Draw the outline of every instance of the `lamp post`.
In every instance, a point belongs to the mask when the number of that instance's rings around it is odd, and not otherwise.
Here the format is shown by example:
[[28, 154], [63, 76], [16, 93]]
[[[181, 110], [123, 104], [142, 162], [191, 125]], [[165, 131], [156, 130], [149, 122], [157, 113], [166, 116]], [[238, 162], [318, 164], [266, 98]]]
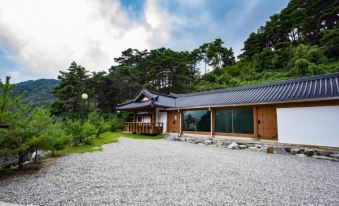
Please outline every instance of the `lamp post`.
[[81, 97], [83, 101], [82, 116], [81, 114], [82, 118], [82, 125], [84, 122], [84, 110], [85, 102], [88, 98], [88, 94], [87, 93], [83, 93], [81, 96]]

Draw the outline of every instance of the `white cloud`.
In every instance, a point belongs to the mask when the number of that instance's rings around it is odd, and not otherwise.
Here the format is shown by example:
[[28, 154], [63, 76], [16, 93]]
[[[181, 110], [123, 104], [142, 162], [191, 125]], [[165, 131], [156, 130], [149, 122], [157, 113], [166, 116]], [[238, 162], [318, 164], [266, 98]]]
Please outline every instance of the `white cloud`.
[[[67, 68], [73, 60], [84, 66], [91, 71], [107, 69], [113, 64], [113, 58], [119, 56], [121, 51], [128, 48], [147, 49], [156, 47], [158, 44], [169, 41], [169, 34], [168, 29], [170, 24], [166, 15], [160, 12], [154, 0], [150, 0], [146, 3], [144, 12], [145, 18], [145, 22], [136, 22], [131, 20], [122, 10], [118, 1], [108, 0], [97, 1], [85, 0], [1, 0], [0, 3], [0, 42], [13, 49], [17, 60], [31, 70], [30, 72], [35, 75], [55, 78], [60, 70]], [[20, 76], [20, 70], [14, 76]]]

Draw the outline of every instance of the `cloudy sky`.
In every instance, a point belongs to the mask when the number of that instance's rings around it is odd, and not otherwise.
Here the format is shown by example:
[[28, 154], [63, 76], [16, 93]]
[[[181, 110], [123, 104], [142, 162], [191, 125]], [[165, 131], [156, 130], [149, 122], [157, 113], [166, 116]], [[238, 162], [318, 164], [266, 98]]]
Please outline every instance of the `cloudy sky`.
[[259, 26], [263, 25], [270, 15], [278, 12], [287, 5], [288, 0], [275, 1], [271, 0], [119, 0], [0, 0], [0, 80], [9, 74], [14, 82], [18, 82], [31, 79], [48, 78], [56, 78], [60, 70], [65, 70], [73, 60], [84, 66], [91, 71], [106, 70], [114, 63], [113, 58], [118, 57], [123, 50], [128, 48], [147, 49], [162, 47], [167, 47], [177, 50], [190, 50], [199, 46], [203, 43], [212, 41], [216, 38], [222, 38], [226, 47], [232, 47], [237, 55], [240, 54], [243, 42], [251, 32], [256, 31]]

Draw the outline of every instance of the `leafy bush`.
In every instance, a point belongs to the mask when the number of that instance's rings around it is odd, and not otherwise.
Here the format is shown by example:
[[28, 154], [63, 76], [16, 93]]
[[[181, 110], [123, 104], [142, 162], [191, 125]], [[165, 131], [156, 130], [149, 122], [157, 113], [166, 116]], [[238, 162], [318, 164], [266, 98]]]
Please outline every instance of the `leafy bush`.
[[112, 117], [110, 121], [109, 121], [112, 132], [113, 131], [121, 130], [123, 128], [124, 124], [122, 120], [116, 117]]
[[308, 69], [310, 65], [310, 61], [309, 63], [306, 59], [299, 59], [295, 61], [294, 65], [294, 69], [293, 69], [296, 74], [299, 75], [303, 75], [309, 73], [309, 70]]
[[61, 124], [57, 123], [54, 124], [51, 124], [47, 130], [43, 133], [41, 134], [42, 138], [44, 141], [44, 149], [53, 151], [52, 152], [52, 156], [54, 156], [54, 151], [56, 150], [60, 150], [64, 148], [67, 143], [68, 145], [71, 141], [71, 135], [67, 135], [63, 128]]
[[111, 130], [111, 127], [109, 123], [105, 121], [105, 119], [97, 113], [95, 112], [93, 112], [89, 114], [88, 118], [88, 122], [94, 125], [97, 129], [97, 133], [94, 135], [97, 137], [99, 137], [100, 134]]
[[72, 140], [72, 143], [77, 145], [83, 142], [82, 127], [81, 122], [77, 120], [72, 120], [68, 119], [63, 122], [63, 128], [65, 131], [67, 135], [69, 135]]
[[95, 138], [95, 136], [98, 132], [98, 130], [95, 126], [95, 125], [92, 124], [88, 121], [87, 121], [83, 124], [82, 129], [82, 143], [88, 144], [92, 144], [93, 142], [93, 138]]

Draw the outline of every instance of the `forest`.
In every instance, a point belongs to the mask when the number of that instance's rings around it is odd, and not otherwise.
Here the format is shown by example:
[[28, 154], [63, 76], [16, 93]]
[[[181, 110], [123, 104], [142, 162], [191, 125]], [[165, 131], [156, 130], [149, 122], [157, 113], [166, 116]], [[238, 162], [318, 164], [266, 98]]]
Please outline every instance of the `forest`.
[[[182, 93], [240, 86], [293, 78], [310, 75], [315, 75], [339, 71], [339, 32], [338, 25], [339, 1], [307, 0], [291, 0], [286, 8], [279, 13], [272, 15], [267, 22], [245, 40], [242, 52], [239, 56], [235, 57], [231, 47], [225, 46], [221, 38], [216, 38], [213, 42], [206, 43], [191, 51], [177, 51], [167, 48], [163, 48], [141, 51], [130, 48], [122, 52], [120, 57], [114, 58], [114, 65], [106, 72], [95, 72], [90, 74], [84, 67], [73, 62], [66, 72], [61, 72], [58, 78], [60, 82], [54, 92], [56, 100], [52, 105], [52, 112], [56, 114], [71, 115], [64, 112], [72, 105], [76, 111], [77, 99], [82, 92], [88, 93], [93, 105], [97, 105], [99, 111], [105, 114], [113, 112], [116, 104], [130, 100], [144, 87], [162, 93]], [[213, 69], [206, 73], [206, 67]], [[203, 65], [202, 70], [198, 65]], [[69, 102], [70, 97], [73, 101]]]
[[[272, 15], [268, 21], [255, 32], [251, 33], [245, 41], [241, 54], [235, 58], [232, 48], [224, 44], [221, 38], [205, 43], [190, 51], [177, 51], [167, 48], [161, 48], [149, 50], [140, 50], [129, 48], [123, 51], [120, 56], [114, 59], [113, 65], [107, 72], [103, 71], [90, 73], [86, 68], [73, 61], [67, 70], [61, 71], [57, 80], [52, 82], [40, 81], [28, 91], [28, 84], [14, 88], [8, 76], [5, 82], [0, 82], [0, 126], [7, 125], [9, 129], [0, 129], [0, 157], [7, 154], [18, 155], [20, 169], [27, 154], [41, 150], [53, 150], [62, 149], [67, 145], [92, 144], [95, 138], [104, 132], [117, 130], [121, 128], [124, 115], [116, 112], [114, 107], [118, 104], [133, 99], [142, 88], [147, 88], [154, 91], [167, 94], [172, 93], [182, 93], [232, 87], [276, 81], [310, 75], [339, 72], [339, 1], [315, 0], [291, 0], [286, 8], [279, 13]], [[81, 99], [83, 93], [87, 94], [88, 98]], [[51, 94], [46, 90], [53, 90], [53, 100]], [[41, 94], [43, 98], [31, 94]], [[33, 102], [43, 100], [38, 105]], [[25, 97], [24, 91], [31, 96]], [[46, 108], [36, 107], [42, 105]], [[207, 67], [212, 70], [207, 72]]]

